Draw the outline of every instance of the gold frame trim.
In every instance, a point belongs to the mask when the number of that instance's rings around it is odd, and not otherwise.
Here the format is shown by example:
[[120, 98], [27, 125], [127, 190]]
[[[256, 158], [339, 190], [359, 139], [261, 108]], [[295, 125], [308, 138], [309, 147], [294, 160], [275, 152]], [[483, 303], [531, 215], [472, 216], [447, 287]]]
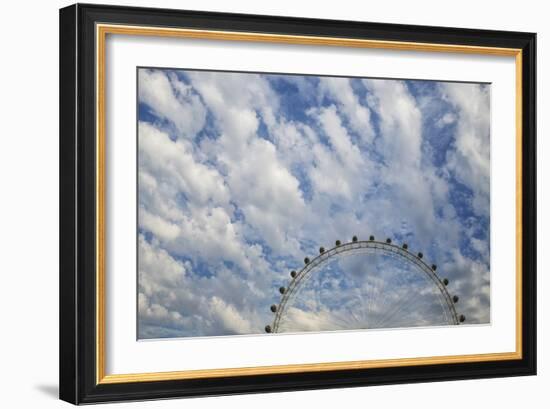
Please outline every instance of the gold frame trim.
[[[96, 222], [96, 360], [96, 383], [101, 384], [211, 378], [222, 377], [309, 372], [441, 364], [517, 360], [522, 359], [522, 155], [522, 49], [409, 42], [311, 36], [302, 36], [241, 32], [171, 28], [106, 24], [96, 24], [96, 178]], [[332, 46], [410, 51], [458, 53], [504, 56], [514, 56], [516, 68], [516, 350], [512, 352], [391, 359], [359, 361], [331, 362], [308, 364], [265, 366], [144, 373], [118, 374], [106, 375], [105, 370], [105, 170], [105, 42], [108, 34], [200, 39], [305, 45]]]

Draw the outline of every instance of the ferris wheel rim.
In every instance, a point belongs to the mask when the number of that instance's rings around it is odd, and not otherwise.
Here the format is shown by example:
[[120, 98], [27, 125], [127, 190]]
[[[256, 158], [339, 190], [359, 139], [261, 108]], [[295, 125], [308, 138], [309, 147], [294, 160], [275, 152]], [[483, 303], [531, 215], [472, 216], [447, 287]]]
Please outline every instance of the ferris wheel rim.
[[415, 254], [408, 250], [408, 246], [405, 242], [400, 246], [392, 243], [391, 239], [386, 239], [386, 241], [378, 241], [372, 236], [367, 240], [358, 240], [355, 235], [350, 242], [343, 243], [336, 239], [335, 246], [327, 250], [323, 247], [319, 247], [319, 255], [310, 260], [308, 256], [304, 260], [305, 265], [298, 271], [292, 270], [290, 284], [286, 287], [280, 287], [281, 299], [277, 305], [272, 305], [271, 310], [275, 315], [272, 325], [267, 325], [265, 329], [268, 333], [278, 333], [281, 318], [290, 299], [300, 286], [300, 283], [307, 278], [318, 267], [340, 254], [356, 250], [378, 250], [394, 256], [400, 257], [417, 266], [425, 274], [429, 277], [439, 290], [451, 316], [452, 325], [458, 325], [465, 320], [464, 315], [459, 315], [456, 310], [455, 303], [459, 300], [456, 295], [452, 296], [447, 289], [448, 279], [441, 279], [436, 272], [437, 266], [434, 264], [430, 265], [424, 261], [422, 251]]

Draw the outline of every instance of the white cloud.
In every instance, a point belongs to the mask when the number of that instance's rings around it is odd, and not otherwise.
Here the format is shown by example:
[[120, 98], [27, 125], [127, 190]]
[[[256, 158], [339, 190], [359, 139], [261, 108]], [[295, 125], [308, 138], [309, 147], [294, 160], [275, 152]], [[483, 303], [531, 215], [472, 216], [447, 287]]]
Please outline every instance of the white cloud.
[[488, 267], [484, 262], [477, 261], [463, 255], [456, 249], [451, 249], [452, 258], [443, 265], [443, 270], [450, 280], [449, 291], [461, 297], [457, 306], [459, 313], [465, 315], [468, 323], [485, 323], [490, 322], [490, 277]]
[[162, 240], [168, 242], [176, 239], [181, 233], [181, 229], [177, 224], [165, 219], [158, 215], [151, 213], [142, 207], [139, 207], [139, 213], [140, 227], [149, 231]]
[[372, 109], [376, 111], [380, 118], [380, 137], [375, 143], [382, 154], [390, 161], [389, 165], [393, 167], [402, 168], [409, 166], [419, 166], [421, 158], [421, 144], [422, 140], [421, 129], [421, 111], [408, 91], [406, 86], [402, 81], [392, 80], [370, 80], [363, 80], [363, 84], [371, 93], [371, 99]]
[[359, 150], [353, 143], [346, 129], [342, 124], [340, 118], [337, 114], [334, 106], [321, 109], [318, 115], [318, 119], [330, 141], [331, 146], [338, 156], [340, 161], [343, 164], [351, 168], [360, 168], [364, 163], [363, 159]]
[[223, 300], [224, 291], [211, 291], [218, 288], [222, 285], [231, 287], [231, 279], [222, 274], [223, 281], [220, 283], [217, 278], [206, 279], [194, 274], [190, 264], [178, 261], [156, 243], [149, 243], [140, 234], [139, 241], [139, 291], [138, 298], [139, 320], [139, 329], [141, 336], [149, 337], [159, 331], [158, 327], [170, 329], [166, 335], [177, 336], [178, 333], [189, 332], [199, 335], [214, 335], [222, 333], [242, 334], [252, 332], [260, 326], [257, 314], [248, 312], [248, 317], [243, 316], [243, 312], [252, 310], [245, 301], [255, 298], [253, 293], [243, 298], [247, 291], [246, 287], [241, 288], [239, 281], [234, 279], [233, 290], [225, 293], [230, 296]]
[[139, 167], [145, 169], [149, 175], [154, 174], [157, 180], [169, 182], [170, 186], [187, 195], [189, 201], [195, 205], [203, 205], [210, 201], [219, 204], [226, 204], [229, 199], [229, 193], [222, 177], [216, 169], [196, 161], [190, 148], [183, 141], [172, 141], [166, 133], [145, 122], [140, 122], [138, 130], [139, 144]]
[[233, 202], [242, 210], [247, 222], [270, 247], [277, 251], [296, 251], [296, 241], [287, 239], [288, 231], [304, 212], [305, 207], [298, 181], [287, 168], [278, 154], [276, 147], [271, 141], [258, 137], [259, 115], [270, 128], [277, 128], [276, 112], [278, 100], [265, 79], [257, 75], [249, 75], [225, 73], [204, 76], [199, 74], [191, 75], [192, 82], [213, 114], [220, 132], [216, 146], [211, 153], [227, 175], [226, 180]]
[[206, 111], [198, 96], [193, 91], [189, 86], [179, 81], [175, 75], [166, 76], [162, 71], [158, 70], [139, 69], [138, 74], [138, 79], [139, 101], [145, 104], [158, 116], [164, 119], [171, 121], [177, 130], [178, 134], [186, 138], [193, 138], [204, 126], [206, 118]]
[[250, 324], [250, 322], [243, 318], [241, 314], [232, 306], [227, 304], [221, 299], [215, 296], [211, 298], [209, 304], [210, 310], [210, 314], [214, 319], [216, 324], [219, 324], [223, 329], [232, 333], [241, 334], [245, 334], [249, 333], [253, 330]]
[[167, 248], [179, 255], [191, 254], [213, 260], [229, 260], [248, 270], [252, 267], [247, 255], [248, 247], [240, 236], [240, 225], [231, 221], [233, 209], [229, 202], [229, 191], [221, 174], [212, 167], [196, 161], [192, 153], [183, 141], [172, 141], [166, 133], [149, 124], [139, 123], [139, 189], [140, 201], [139, 218], [141, 227], [155, 234]]
[[320, 89], [321, 93], [325, 93], [337, 101], [338, 109], [341, 110], [349, 122], [351, 127], [363, 140], [363, 142], [368, 143], [372, 142], [374, 135], [374, 131], [370, 119], [370, 111], [368, 107], [361, 104], [358, 97], [353, 90], [349, 79], [345, 78], [326, 77], [320, 79]]
[[354, 143], [348, 131], [344, 126], [335, 106], [331, 105], [329, 107], [309, 110], [307, 114], [318, 123], [321, 131], [328, 141], [328, 145], [318, 142], [309, 147], [309, 154], [312, 162], [307, 164], [308, 173], [314, 187], [315, 193], [313, 201], [323, 200], [318, 194], [328, 195], [353, 202], [367, 189], [370, 183], [368, 178], [361, 177], [371, 171], [371, 163], [363, 157], [358, 147]]
[[[376, 177], [382, 185], [373, 197], [373, 206], [379, 226], [388, 231], [395, 229], [396, 221], [407, 224], [418, 240], [421, 246], [427, 245], [441, 226], [438, 222], [436, 214], [436, 206], [448, 201], [446, 182], [436, 176], [433, 167], [422, 156], [422, 111], [403, 81], [362, 80], [369, 93], [372, 108], [379, 118], [379, 136], [375, 141], [377, 151], [381, 153], [384, 164]], [[453, 225], [449, 223], [442, 227], [449, 230], [447, 235], [452, 235]]]
[[439, 118], [436, 122], [436, 126], [439, 128], [442, 128], [449, 125], [454, 123], [457, 121], [457, 117], [454, 113], [450, 112], [447, 112]]
[[440, 85], [442, 96], [456, 108], [458, 115], [457, 128], [454, 142], [456, 149], [451, 151], [447, 157], [447, 167], [459, 180], [474, 191], [473, 206], [477, 214], [487, 216], [489, 212], [490, 162], [490, 111], [489, 107], [490, 97], [489, 87], [485, 85], [446, 83]]

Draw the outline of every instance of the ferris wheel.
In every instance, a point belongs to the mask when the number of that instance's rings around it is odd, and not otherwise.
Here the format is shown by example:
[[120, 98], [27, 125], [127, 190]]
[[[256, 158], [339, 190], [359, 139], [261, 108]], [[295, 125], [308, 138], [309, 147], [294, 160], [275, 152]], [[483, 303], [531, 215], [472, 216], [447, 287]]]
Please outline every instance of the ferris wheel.
[[457, 313], [455, 305], [460, 301], [458, 295], [451, 296], [447, 288], [449, 280], [438, 276], [436, 265], [425, 263], [422, 252], [412, 253], [407, 244], [395, 245], [390, 238], [379, 242], [371, 235], [368, 240], [359, 240], [355, 235], [350, 242], [342, 243], [339, 239], [331, 249], [319, 248], [319, 254], [313, 258], [306, 257], [302, 269], [291, 271], [289, 285], [278, 288], [281, 296], [279, 303], [271, 305], [270, 309], [274, 316], [273, 322], [265, 327], [266, 333], [385, 328], [398, 328], [441, 325], [458, 325], [466, 320], [465, 316]]

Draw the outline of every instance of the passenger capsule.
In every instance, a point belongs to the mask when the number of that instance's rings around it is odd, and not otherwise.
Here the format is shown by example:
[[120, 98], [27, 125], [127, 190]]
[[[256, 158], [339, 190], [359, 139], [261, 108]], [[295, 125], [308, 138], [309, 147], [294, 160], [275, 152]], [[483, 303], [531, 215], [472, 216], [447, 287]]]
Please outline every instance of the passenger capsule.
[[270, 309], [274, 314], [277, 310], [277, 306], [275, 305], [271, 305]]
[[456, 303], [459, 301], [459, 297], [455, 295], [454, 297], [453, 295], [453, 302]]
[[422, 259], [423, 258], [423, 254], [424, 253], [420, 252], [417, 254], [418, 258]]
[[374, 241], [375, 239], [375, 238], [372, 234], [369, 238], [370, 241]]
[[307, 264], [309, 264], [310, 260], [308, 257], [305, 257], [304, 259], [304, 263]]
[[281, 294], [285, 294], [286, 290], [285, 287], [281, 287], [280, 286], [279, 291]]
[[292, 270], [290, 273], [291, 277], [294, 278], [295, 278], [297, 274], [296, 271]]
[[444, 280], [443, 278], [443, 283], [446, 287], [449, 283], [449, 280], [446, 278]]
[[460, 315], [459, 320], [460, 322], [464, 322], [466, 318], [464, 315]]
[[357, 236], [353, 236], [352, 239], [353, 242], [357, 242], [358, 240]]
[[408, 250], [408, 244], [406, 243], [405, 242], [402, 246], [402, 248], [406, 250], [407, 248]]
[[341, 245], [341, 241], [340, 240], [336, 240], [335, 244], [336, 246], [340, 246]]
[[433, 265], [432, 263], [431, 268], [433, 271], [436, 271], [437, 267], [434, 263]]
[[271, 333], [272, 331], [272, 329], [270, 325], [266, 325], [265, 328], [265, 332], [267, 333]]
[[319, 253], [322, 254], [326, 251], [325, 250], [324, 247], [320, 247], [319, 249]]
[[387, 238], [386, 241], [387, 244], [391, 244], [392, 240], [389, 238]]

